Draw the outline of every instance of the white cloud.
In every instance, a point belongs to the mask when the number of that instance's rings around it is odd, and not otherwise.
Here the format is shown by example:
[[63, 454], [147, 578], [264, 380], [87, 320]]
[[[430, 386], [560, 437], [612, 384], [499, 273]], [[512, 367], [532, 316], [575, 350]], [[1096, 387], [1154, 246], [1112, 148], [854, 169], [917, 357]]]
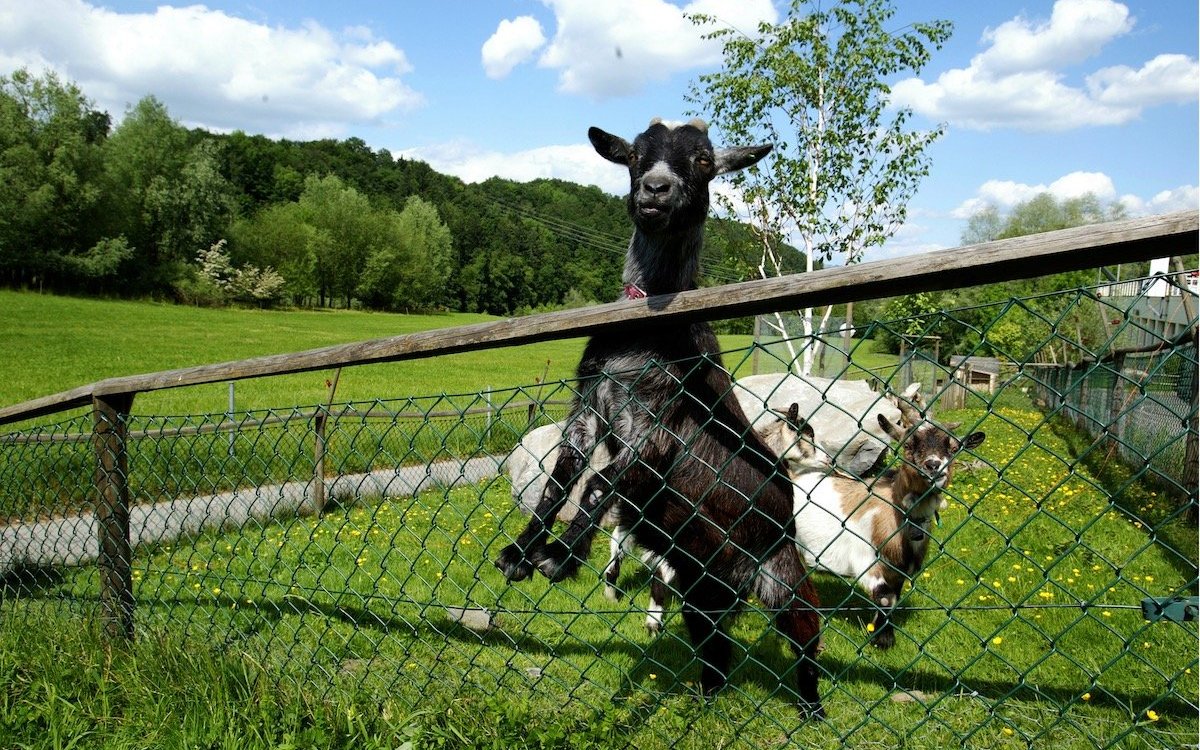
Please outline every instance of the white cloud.
[[1092, 194], [1102, 201], [1113, 201], [1117, 195], [1112, 179], [1104, 173], [1076, 171], [1063, 176], [1049, 184], [1028, 184], [1005, 180], [989, 180], [980, 187], [976, 195], [960, 204], [951, 214], [956, 219], [967, 219], [990, 205], [1004, 212], [1043, 193], [1048, 193], [1060, 201]]
[[1102, 69], [1087, 77], [1087, 87], [1094, 100], [1110, 105], [1141, 108], [1169, 102], [1186, 102], [1195, 99], [1200, 88], [1200, 66], [1195, 60], [1179, 54], [1163, 54], [1155, 57], [1137, 70], [1124, 66], [1115, 66]]
[[720, 43], [703, 39], [703, 30], [687, 19], [686, 14], [703, 13], [715, 16], [719, 22], [752, 33], [760, 21], [777, 21], [777, 13], [770, 0], [698, 0], [682, 7], [663, 0], [542, 0], [555, 15], [555, 34], [538, 59], [538, 66], [559, 71], [559, 91], [600, 99], [635, 94], [651, 83], [663, 81], [678, 72], [717, 63], [720, 59]]
[[1112, 0], [1059, 0], [1054, 5], [1049, 22], [1035, 23], [1023, 17], [1018, 17], [984, 32], [983, 39], [992, 45], [973, 61], [973, 65], [994, 75], [1054, 68], [1081, 62], [1097, 54], [1106, 43], [1132, 29], [1134, 21], [1125, 6]]
[[1059, 131], [1088, 126], [1117, 125], [1136, 119], [1145, 107], [1166, 103], [1196, 100], [1199, 80], [1196, 61], [1183, 55], [1160, 55], [1136, 70], [1123, 66], [1104, 68], [1086, 77], [1084, 86], [1069, 84], [1061, 68], [1081, 63], [1099, 53], [1103, 45], [1131, 30], [1134, 22], [1125, 6], [1110, 0], [1056, 0], [1049, 22], [1035, 23], [1019, 16], [984, 34], [989, 47], [973, 58], [967, 68], [947, 70], [931, 83], [914, 77], [899, 82], [893, 87], [892, 103], [953, 125], [983, 130], [1004, 126], [1029, 131]]
[[36, 70], [51, 67], [78, 84], [103, 107], [118, 117], [127, 105], [150, 93], [165, 101], [174, 116], [190, 125], [219, 130], [242, 128], [291, 137], [346, 133], [350, 125], [378, 121], [391, 114], [419, 107], [424, 99], [400, 78], [412, 70], [403, 51], [359, 26], [337, 34], [312, 22], [290, 28], [263, 25], [199, 5], [180, 7], [160, 6], [151, 13], [119, 13], [79, 0], [48, 0], [37, 3], [9, 4], [0, 27], [1, 62], [9, 69], [24, 65]]
[[1028, 184], [1003, 180], [990, 180], [981, 185], [975, 196], [963, 202], [950, 213], [953, 218], [965, 220], [990, 205], [1004, 212], [1043, 193], [1048, 193], [1060, 201], [1092, 194], [1103, 202], [1119, 202], [1131, 216], [1160, 214], [1183, 210], [1195, 210], [1200, 204], [1200, 192], [1195, 185], [1187, 185], [1159, 192], [1147, 199], [1132, 194], [1118, 195], [1112, 179], [1104, 173], [1076, 171], [1068, 174], [1048, 184]]
[[554, 178], [587, 185], [594, 185], [614, 195], [623, 195], [628, 192], [628, 174], [626, 170], [601, 158], [589, 144], [548, 146], [512, 153], [482, 150], [470, 143], [456, 142], [399, 151], [397, 155], [424, 161], [439, 172], [456, 176], [468, 183], [482, 182], [494, 176], [521, 182], [542, 178]]
[[1120, 202], [1131, 215], [1153, 215], [1169, 213], [1184, 210], [1196, 210], [1200, 205], [1200, 190], [1194, 185], [1187, 185], [1168, 190], [1161, 191], [1147, 200], [1133, 195], [1125, 195], [1120, 198]]
[[501, 21], [496, 31], [484, 44], [481, 51], [482, 61], [486, 73], [489, 78], [498, 79], [507, 76], [515, 66], [531, 59], [534, 53], [545, 44], [546, 40], [539, 22], [531, 16], [522, 16], [515, 19]]

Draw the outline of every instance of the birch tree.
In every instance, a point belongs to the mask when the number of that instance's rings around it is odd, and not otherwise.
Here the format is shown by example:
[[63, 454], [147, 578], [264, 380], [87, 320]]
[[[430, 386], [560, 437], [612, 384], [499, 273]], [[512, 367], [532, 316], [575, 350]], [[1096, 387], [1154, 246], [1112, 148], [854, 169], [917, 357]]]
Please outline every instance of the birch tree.
[[[719, 18], [698, 13], [691, 18], [723, 46], [723, 69], [700, 77], [689, 89], [688, 99], [727, 142], [773, 143], [773, 155], [755, 168], [732, 175], [733, 195], [717, 195], [718, 202], [750, 223], [761, 246], [758, 274], [763, 277], [780, 275], [784, 264], [781, 254], [789, 243], [803, 250], [810, 273], [816, 261], [858, 263], [867, 249], [882, 244], [906, 220], [907, 204], [930, 167], [926, 149], [943, 133], [941, 125], [928, 132], [909, 128], [910, 110], [889, 107], [890, 82], [902, 75], [917, 74], [951, 35], [949, 21], [914, 23], [895, 28], [893, 8], [888, 0], [792, 0], [786, 17], [778, 24], [762, 23], [751, 36], [722, 24]], [[806, 344], [799, 361], [783, 316], [777, 314], [771, 327], [787, 341], [793, 368], [810, 375], [816, 347]], [[811, 307], [802, 313], [804, 342], [815, 342]], [[832, 309], [826, 307], [822, 329]]]

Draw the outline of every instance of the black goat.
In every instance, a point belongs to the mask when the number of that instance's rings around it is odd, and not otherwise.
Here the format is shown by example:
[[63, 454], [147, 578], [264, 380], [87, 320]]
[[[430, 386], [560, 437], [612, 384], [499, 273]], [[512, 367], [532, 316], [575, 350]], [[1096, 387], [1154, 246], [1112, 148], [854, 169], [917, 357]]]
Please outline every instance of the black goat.
[[[589, 339], [577, 372], [581, 387], [565, 427], [562, 447], [535, 513], [516, 541], [503, 549], [495, 563], [510, 581], [523, 580], [536, 568], [554, 582], [573, 575], [586, 557], [600, 520], [614, 503], [618, 522], [640, 546], [663, 558], [673, 569], [688, 632], [703, 661], [701, 686], [709, 694], [725, 685], [732, 649], [726, 626], [751, 594], [776, 613], [775, 623], [795, 651], [798, 704], [804, 715], [823, 717], [818, 688], [819, 617], [817, 597], [795, 543], [792, 490], [784, 465], [753, 429], [732, 391], [731, 377], [722, 366], [715, 335], [707, 323], [646, 323], [640, 331], [598, 334]], [[769, 152], [771, 145], [714, 149], [701, 120], [673, 126], [656, 120], [631, 142], [592, 127], [588, 136], [600, 156], [629, 168], [631, 184], [627, 207], [635, 228], [627, 253], [623, 277], [626, 298], [665, 295], [696, 288], [704, 224], [709, 206], [709, 182], [718, 175], [751, 166]], [[602, 441], [611, 457], [609, 463], [586, 480], [579, 511], [559, 540], [548, 540], [549, 530], [568, 492], [588, 464], [589, 455]]]

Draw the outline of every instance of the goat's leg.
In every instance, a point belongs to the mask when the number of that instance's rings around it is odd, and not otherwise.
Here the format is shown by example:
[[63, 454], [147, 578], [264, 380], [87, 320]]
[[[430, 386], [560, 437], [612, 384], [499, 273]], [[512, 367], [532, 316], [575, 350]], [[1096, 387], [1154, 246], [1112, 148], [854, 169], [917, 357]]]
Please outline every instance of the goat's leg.
[[588, 555], [592, 541], [602, 519], [614, 500], [611, 477], [620, 475], [611, 463], [588, 478], [579, 502], [579, 510], [559, 539], [549, 541], [530, 552], [530, 558], [539, 571], [549, 579], [556, 582], [573, 576]]
[[550, 529], [566, 501], [570, 488], [577, 480], [585, 465], [585, 455], [570, 441], [564, 441], [560, 448], [559, 455], [536, 508], [528, 523], [515, 542], [503, 548], [494, 563], [510, 582], [523, 580], [531, 575], [533, 570], [531, 558], [544, 544]]
[[603, 575], [605, 583], [605, 597], [611, 601], [618, 601], [621, 597], [621, 592], [617, 585], [620, 573], [621, 561], [632, 552], [633, 544], [632, 537], [627, 528], [619, 523], [613, 528], [610, 543], [610, 554], [609, 561], [604, 570]]
[[894, 611], [899, 598], [899, 591], [885, 582], [876, 585], [870, 593], [877, 610], [872, 625], [873, 632], [872, 637], [873, 646], [885, 650], [891, 648], [895, 641], [894, 627], [891, 616]]
[[665, 605], [670, 596], [670, 586], [675, 576], [674, 569], [662, 559], [650, 553], [646, 562], [652, 565], [653, 571], [650, 583], [650, 595], [645, 626], [649, 634], [655, 635], [661, 632]]
[[797, 660], [796, 674], [797, 707], [806, 718], [823, 719], [825, 715], [819, 692], [819, 669], [816, 660], [821, 650], [819, 599], [797, 550], [790, 544], [765, 565], [756, 588], [760, 599], [767, 608], [776, 612], [776, 627], [790, 643]]
[[705, 696], [712, 696], [726, 685], [732, 652], [732, 642], [719, 619], [725, 615], [726, 611], [700, 611], [685, 600], [683, 606], [683, 618], [689, 632], [694, 648], [698, 651], [702, 667], [700, 685]]

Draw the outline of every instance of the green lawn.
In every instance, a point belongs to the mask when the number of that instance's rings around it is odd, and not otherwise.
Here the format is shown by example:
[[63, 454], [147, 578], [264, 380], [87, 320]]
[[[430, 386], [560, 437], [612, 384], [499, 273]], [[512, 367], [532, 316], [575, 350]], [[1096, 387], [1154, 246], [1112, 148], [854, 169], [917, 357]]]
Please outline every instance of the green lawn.
[[[1139, 483], [1075, 457], [1095, 452], [1013, 391], [991, 409], [940, 415], [988, 432], [977, 463], [956, 476], [927, 566], [904, 599], [895, 649], [883, 653], [867, 646], [865, 601], [844, 582], [822, 577], [819, 587], [826, 614], [823, 692], [830, 720], [803, 726], [789, 704], [788, 650], [753, 608], [735, 627], [737, 668], [727, 690], [708, 703], [695, 694], [699, 668], [674, 604], [663, 636], [649, 637], [643, 629], [646, 571], [631, 562], [622, 580], [631, 597], [615, 604], [604, 599], [598, 576], [608, 545], [596, 543], [590, 569], [571, 582], [506, 584], [490, 561], [523, 525], [505, 479], [410, 497], [344, 496], [325, 516], [268, 520], [139, 549], [132, 561], [138, 640], [121, 648], [104, 645], [95, 622], [99, 580], [95, 568], [24, 571], [3, 580], [0, 595], [0, 747], [209, 748], [634, 747], [638, 748], [801, 747], [1139, 748], [1188, 746], [1198, 732], [1197, 625], [1142, 620], [1142, 599], [1195, 594], [1197, 536], [1169, 500]], [[0, 334], [29, 355], [8, 365], [14, 402], [112, 375], [213, 362], [405, 332], [429, 319], [355, 313], [217, 311], [0, 293], [23, 317]], [[220, 488], [311, 476], [310, 443], [275, 428], [238, 436], [149, 439], [133, 448], [131, 484], [141, 499], [200, 494]], [[344, 371], [337, 400], [449, 393], [534, 382], [551, 359], [550, 380], [568, 377], [579, 354], [579, 341]], [[500, 450], [519, 429], [452, 418], [445, 424], [342, 427], [331, 438], [331, 471], [349, 472]], [[0, 474], [0, 486], [85, 501], [91, 477], [89, 447], [28, 448]], [[238, 384], [239, 404], [285, 408], [324, 401], [325, 383], [302, 384], [316, 375]], [[215, 386], [147, 396], [135, 403], [140, 414], [223, 412], [225, 394]], [[94, 354], [87, 368], [64, 354], [95, 339], [118, 311], [132, 322], [109, 328], [138, 359], [122, 370], [97, 372], [108, 361]], [[489, 611], [493, 626], [482, 634], [457, 622], [456, 608]], [[745, 372], [749, 359], [736, 352], [726, 363]], [[446, 315], [446, 326], [476, 320]]]
[[[972, 411], [950, 416], [982, 421], [989, 438], [977, 455], [986, 463], [956, 476], [950, 504], [934, 532], [937, 550], [904, 602], [896, 648], [884, 653], [867, 646], [865, 603], [845, 583], [822, 577], [819, 590], [827, 608], [823, 689], [830, 720], [817, 726], [801, 725], [790, 705], [787, 651], [759, 613], [741, 618], [734, 634], [745, 647], [730, 687], [708, 705], [695, 695], [699, 670], [677, 612], [668, 616], [666, 634], [652, 639], [642, 628], [646, 573], [633, 563], [623, 576], [633, 600], [609, 603], [598, 580], [607, 545], [596, 544], [590, 569], [564, 585], [535, 580], [507, 586], [490, 561], [526, 520], [512, 508], [507, 481], [399, 498], [361, 497], [320, 518], [282, 519], [141, 550], [133, 567], [140, 639], [130, 654], [113, 653], [116, 686], [89, 672], [94, 643], [67, 638], [65, 658], [82, 664], [54, 679], [33, 680], [33, 660], [51, 648], [27, 630], [32, 621], [62, 623], [53, 631], [76, 630], [70, 611], [88, 612], [99, 591], [94, 569], [72, 570], [5, 607], [7, 669], [13, 674], [0, 715], [13, 743], [33, 741], [33, 727], [69, 733], [82, 714], [102, 719], [91, 731], [121, 747], [142, 731], [162, 746], [193, 746], [220, 721], [252, 724], [262, 712], [277, 714], [277, 732], [259, 727], [261, 747], [286, 746], [289, 736], [320, 736], [320, 745], [386, 747], [406, 736], [418, 747], [580, 747], [589, 744], [642, 747], [778, 746], [786, 736], [805, 747], [867, 746], [900, 740], [912, 747], [1174, 747], [1197, 733], [1196, 627], [1142, 621], [1141, 599], [1187, 592], [1195, 576], [1195, 530], [1184, 529], [1174, 548], [1160, 540], [1180, 524], [1168, 499], [1132, 485], [1117, 500], [1087, 467], [1061, 459], [1070, 452], [1057, 427], [1029, 408], [1000, 407], [989, 417]], [[182, 682], [203, 682], [209, 699], [250, 701], [249, 707], [217, 703], [212, 720], [162, 721], [195, 698], [180, 689], [149, 699], [163, 668]], [[482, 635], [457, 623], [453, 607], [489, 610], [494, 627]], [[126, 699], [155, 719], [110, 715]], [[42, 712], [34, 725], [13, 720], [17, 705]], [[74, 706], [71, 712], [49, 710], [46, 695]], [[921, 700], [896, 701], [907, 690]]]
[[[0, 349], [17, 354], [0, 363], [0, 404], [9, 405], [109, 378], [311, 349], [496, 319], [486, 315], [448, 314], [425, 316], [342, 311], [285, 311], [199, 308], [147, 302], [105, 301], [0, 290], [0, 304], [5, 310], [5, 324], [0, 330]], [[341, 401], [471, 392], [570, 377], [583, 347], [579, 339], [517, 347], [498, 358], [494, 352], [478, 352], [407, 362], [345, 369], [340, 376], [336, 398]], [[321, 403], [328, 399], [327, 383], [333, 371], [240, 381], [235, 385], [235, 400], [238, 411]], [[228, 407], [228, 384], [213, 384], [143, 395], [135, 401], [135, 411], [144, 415], [223, 413]]]
[[[0, 332], [0, 348], [15, 355], [0, 361], [0, 405], [11, 405], [110, 378], [292, 352], [498, 319], [480, 314], [409, 315], [347, 311], [211, 309], [141, 301], [118, 301], [54, 296], [0, 289], [0, 304], [6, 312]], [[479, 392], [571, 378], [582, 351], [583, 339], [570, 339], [503, 349], [460, 354], [406, 362], [347, 368], [340, 373], [336, 395], [337, 402]], [[305, 374], [244, 380], [235, 384], [235, 409], [243, 411], [325, 403], [333, 370]], [[213, 384], [145, 394], [136, 398], [134, 412], [146, 415], [216, 414], [228, 410], [228, 384]], [[753, 342], [751, 336], [722, 336], [730, 367], [742, 374], [750, 373], [753, 363], [745, 349]], [[762, 371], [778, 371], [778, 362], [767, 356], [760, 361]], [[866, 358], [894, 359], [860, 350]]]

